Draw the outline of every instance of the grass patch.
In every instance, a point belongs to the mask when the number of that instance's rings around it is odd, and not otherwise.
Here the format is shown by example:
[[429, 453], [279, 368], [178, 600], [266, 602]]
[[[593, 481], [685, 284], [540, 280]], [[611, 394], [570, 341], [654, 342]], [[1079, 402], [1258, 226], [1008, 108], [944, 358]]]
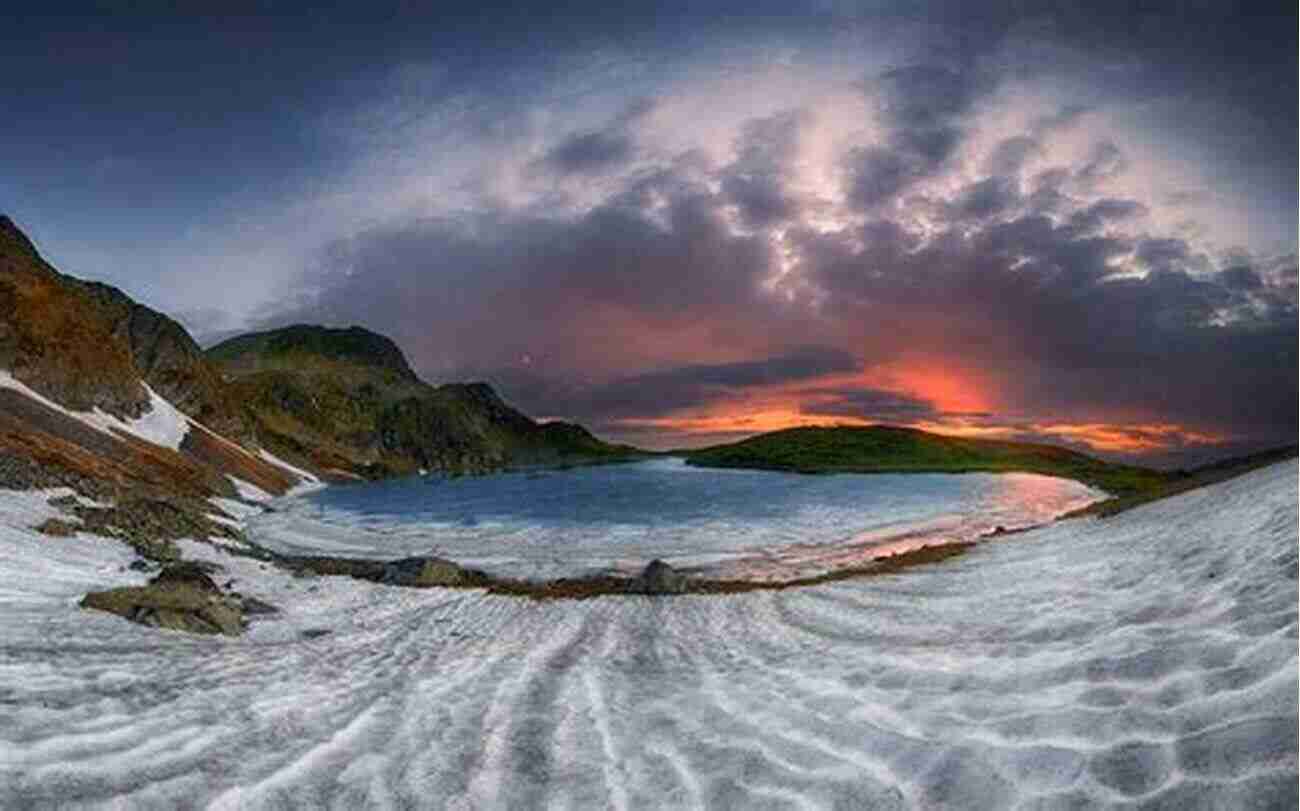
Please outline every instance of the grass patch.
[[684, 452], [688, 464], [705, 467], [766, 469], [803, 473], [910, 473], [1027, 472], [1073, 479], [1120, 497], [1154, 493], [1166, 486], [1174, 474], [1132, 465], [1110, 463], [1054, 445], [944, 436], [910, 428], [887, 426], [864, 427], [796, 428], [764, 434], [735, 443]]

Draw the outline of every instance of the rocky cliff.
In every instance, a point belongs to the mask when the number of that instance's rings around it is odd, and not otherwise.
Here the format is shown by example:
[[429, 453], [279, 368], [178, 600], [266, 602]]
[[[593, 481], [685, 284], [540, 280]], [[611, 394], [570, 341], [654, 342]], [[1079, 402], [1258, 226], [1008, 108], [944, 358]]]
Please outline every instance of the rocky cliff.
[[305, 324], [235, 337], [204, 352], [179, 322], [135, 301], [118, 288], [65, 275], [50, 265], [11, 220], [0, 215], [0, 484], [70, 484], [84, 490], [122, 492], [144, 488], [154, 495], [233, 495], [230, 475], [273, 494], [285, 491], [300, 477], [264, 457], [268, 450], [311, 472], [333, 478], [377, 478], [419, 471], [484, 472], [520, 465], [586, 463], [635, 456], [635, 449], [603, 443], [580, 427], [561, 423], [539, 424], [508, 405], [483, 383], [430, 386], [419, 379], [393, 340], [362, 328], [334, 329]]
[[257, 441], [277, 454], [330, 474], [370, 478], [413, 472], [420, 469], [472, 473], [532, 464], [571, 464], [606, 461], [635, 455], [635, 449], [603, 443], [580, 427], [559, 423], [540, 424], [506, 404], [486, 383], [430, 385], [420, 381], [392, 340], [356, 326], [341, 330], [299, 324], [277, 330], [236, 337], [210, 348], [207, 353], [245, 408], [245, 422], [252, 425]]
[[0, 488], [66, 486], [114, 505], [103, 515], [79, 518], [135, 545], [144, 554], [165, 559], [170, 553], [165, 539], [190, 534], [221, 535], [222, 529], [208, 520], [209, 496], [235, 497], [246, 484], [270, 494], [284, 493], [301, 478], [237, 442], [249, 434], [216, 370], [180, 325], [108, 286], [81, 281], [54, 270], [9, 218], [0, 217]]
[[138, 417], [148, 409], [149, 399], [141, 384], [128, 344], [114, 331], [112, 322], [103, 317], [98, 304], [82, 286], [71, 282], [42, 259], [32, 244], [8, 217], [0, 216], [0, 368], [41, 394], [76, 411], [89, 411], [96, 408], [121, 417]]

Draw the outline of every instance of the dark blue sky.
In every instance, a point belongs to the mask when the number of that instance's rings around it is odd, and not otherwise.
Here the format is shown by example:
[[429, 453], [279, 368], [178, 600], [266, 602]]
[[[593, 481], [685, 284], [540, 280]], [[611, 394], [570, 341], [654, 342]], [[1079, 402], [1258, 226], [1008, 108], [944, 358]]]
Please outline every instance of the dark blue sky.
[[[43, 4], [41, 14], [12, 14], [0, 34], [0, 205], [65, 272], [107, 281], [180, 318], [202, 338], [296, 319], [363, 324], [394, 335], [429, 379], [486, 375], [532, 413], [576, 416], [619, 436], [698, 435], [828, 419], [898, 420], [968, 431], [1014, 432], [1133, 450], [1295, 436], [1296, 393], [1297, 54], [1295, 13], [1279, 5], [1204, 3], [826, 3], [549, 4], [533, 8], [370, 3], [343, 9], [238, 2], [219, 15], [183, 16], [162, 3]], [[1120, 426], [1130, 439], [1097, 440], [1101, 425]]]

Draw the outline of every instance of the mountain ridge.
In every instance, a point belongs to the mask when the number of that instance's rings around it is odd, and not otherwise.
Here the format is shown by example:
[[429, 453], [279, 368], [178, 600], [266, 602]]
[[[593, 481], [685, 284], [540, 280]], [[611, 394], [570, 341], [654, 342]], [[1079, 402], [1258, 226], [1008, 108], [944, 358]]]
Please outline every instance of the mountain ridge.
[[579, 426], [566, 428], [533, 420], [511, 406], [486, 382], [427, 384], [416, 375], [399, 347], [390, 338], [358, 326], [335, 328], [299, 324], [227, 339], [205, 351], [240, 399], [260, 441], [291, 461], [303, 460], [319, 469], [372, 478], [429, 470], [476, 474], [521, 465], [586, 463], [612, 460], [637, 454], [636, 449], [604, 443]]
[[[565, 430], [538, 423], [509, 406], [486, 383], [429, 385], [419, 379], [393, 340], [358, 326], [339, 330], [309, 324], [236, 336], [204, 351], [179, 321], [137, 302], [117, 287], [64, 274], [44, 259], [30, 238], [8, 216], [0, 215], [0, 440], [0, 484], [23, 486], [71, 485], [80, 491], [120, 495], [136, 487], [157, 497], [236, 496], [230, 476], [275, 496], [303, 480], [296, 467], [326, 479], [378, 478], [427, 470], [479, 473], [520, 465], [600, 462], [630, 457], [636, 449], [605, 444], [583, 429]], [[162, 424], [172, 419], [173, 446], [160, 446], [131, 426]], [[291, 467], [268, 461], [267, 455], [291, 460]], [[169, 419], [159, 408], [177, 410]]]

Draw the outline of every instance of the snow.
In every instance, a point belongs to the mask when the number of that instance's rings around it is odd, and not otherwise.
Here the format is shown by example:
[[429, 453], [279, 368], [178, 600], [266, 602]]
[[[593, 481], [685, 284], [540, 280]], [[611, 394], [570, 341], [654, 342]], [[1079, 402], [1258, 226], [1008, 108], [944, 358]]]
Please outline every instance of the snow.
[[117, 430], [154, 444], [178, 450], [190, 427], [189, 419], [166, 400], [141, 381], [150, 399], [151, 409], [134, 420], [125, 420], [108, 413], [97, 407], [89, 412], [73, 411], [38, 393], [15, 378], [9, 371], [0, 370], [0, 387], [9, 388], [96, 429], [112, 435]]
[[242, 525], [244, 521], [263, 512], [261, 507], [250, 505], [243, 501], [213, 496], [208, 498], [209, 502], [234, 519], [236, 523]]
[[86, 536], [52, 540], [26, 529], [49, 511], [41, 495], [0, 493], [0, 807], [446, 808], [1295, 808], [1297, 800], [1297, 466], [1289, 462], [1106, 519], [1068, 521], [990, 542], [957, 559], [893, 576], [729, 597], [609, 598], [578, 602], [530, 602], [472, 591], [400, 589], [339, 578], [299, 578], [196, 542], [181, 542], [186, 555], [219, 562], [236, 589], [282, 607], [282, 617], [257, 622], [238, 640], [162, 632], [74, 606], [84, 590], [141, 581], [145, 576], [121, 570], [132, 554], [119, 544]]
[[274, 496], [258, 487], [235, 476], [227, 474], [227, 477], [235, 488], [240, 497], [248, 501], [261, 502], [271, 501]]
[[319, 483], [319, 478], [311, 473], [288, 463], [277, 457], [264, 449], [260, 449], [259, 453], [262, 459], [287, 471], [293, 474], [305, 482], [315, 483]]

